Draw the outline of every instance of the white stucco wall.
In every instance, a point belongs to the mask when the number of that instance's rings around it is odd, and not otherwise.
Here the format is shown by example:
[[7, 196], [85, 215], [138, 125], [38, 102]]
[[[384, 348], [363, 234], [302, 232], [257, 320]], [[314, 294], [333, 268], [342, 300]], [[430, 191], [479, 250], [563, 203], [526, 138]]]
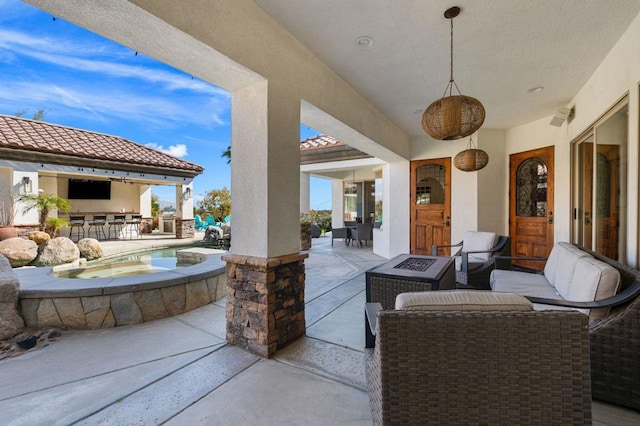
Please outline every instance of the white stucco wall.
[[634, 21], [597, 69], [571, 102], [573, 113], [572, 118], [560, 128], [549, 126], [550, 116], [507, 131], [507, 154], [550, 145], [555, 145], [555, 241], [570, 241], [571, 209], [570, 149], [572, 141], [589, 127], [621, 98], [625, 95], [629, 95], [628, 136], [628, 181], [627, 198], [629, 209], [626, 226], [627, 230], [627, 262], [633, 266], [638, 266], [638, 141], [639, 118], [638, 99], [638, 83], [640, 79], [640, 15]]
[[[111, 184], [111, 199], [105, 200], [94, 200], [70, 199], [71, 206], [70, 213], [83, 212], [105, 213], [122, 212], [129, 214], [140, 212], [140, 185], [113, 181]], [[61, 178], [57, 180], [57, 195], [63, 198], [68, 198], [68, 180]]]

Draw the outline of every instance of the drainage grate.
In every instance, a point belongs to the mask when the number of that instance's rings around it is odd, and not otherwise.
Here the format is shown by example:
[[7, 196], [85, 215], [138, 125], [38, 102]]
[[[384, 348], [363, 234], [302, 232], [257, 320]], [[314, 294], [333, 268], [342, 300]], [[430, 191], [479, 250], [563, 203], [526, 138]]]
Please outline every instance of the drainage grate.
[[410, 258], [408, 258], [392, 268], [397, 269], [403, 269], [423, 272], [427, 270], [435, 261], [434, 259]]

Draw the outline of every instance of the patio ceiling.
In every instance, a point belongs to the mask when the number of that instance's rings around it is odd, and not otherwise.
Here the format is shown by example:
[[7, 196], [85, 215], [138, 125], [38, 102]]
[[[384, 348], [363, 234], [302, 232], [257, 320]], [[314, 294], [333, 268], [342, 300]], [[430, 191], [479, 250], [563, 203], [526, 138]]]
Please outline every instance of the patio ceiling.
[[[509, 128], [551, 115], [569, 103], [640, 11], [640, 2], [636, 0], [482, 0], [399, 0], [319, 1], [297, 0], [254, 0], [260, 7], [409, 135], [423, 135], [420, 122], [422, 112], [429, 104], [443, 95], [449, 72], [449, 22], [443, 16], [443, 11], [455, 4], [463, 9], [454, 22], [454, 76], [463, 94], [477, 97], [487, 109], [486, 128]], [[372, 47], [358, 47], [354, 41], [361, 36], [373, 37]], [[528, 90], [543, 85], [544, 91], [531, 94]]]

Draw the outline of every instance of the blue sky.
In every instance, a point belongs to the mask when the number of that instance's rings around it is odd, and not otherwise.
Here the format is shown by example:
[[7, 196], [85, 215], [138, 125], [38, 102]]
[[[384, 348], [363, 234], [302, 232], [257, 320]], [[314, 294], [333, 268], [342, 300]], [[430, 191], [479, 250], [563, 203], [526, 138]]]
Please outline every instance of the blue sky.
[[[0, 114], [13, 115], [26, 109], [24, 117], [31, 118], [41, 107], [46, 110], [45, 121], [119, 136], [201, 165], [205, 168], [205, 172], [193, 181], [196, 198], [211, 189], [230, 187], [230, 167], [220, 155], [230, 143], [230, 94], [221, 89], [74, 25], [16, 0], [0, 0]], [[329, 180], [311, 178], [311, 208], [331, 209], [331, 185]], [[162, 199], [173, 200], [173, 188], [157, 187], [153, 191]], [[301, 125], [301, 139], [317, 135], [317, 131]]]

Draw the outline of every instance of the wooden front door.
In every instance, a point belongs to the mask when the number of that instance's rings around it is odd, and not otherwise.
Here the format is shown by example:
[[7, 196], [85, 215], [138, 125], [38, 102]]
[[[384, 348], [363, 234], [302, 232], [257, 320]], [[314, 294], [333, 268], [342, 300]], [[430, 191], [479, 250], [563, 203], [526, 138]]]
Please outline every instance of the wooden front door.
[[[410, 181], [411, 189], [410, 200], [411, 204], [410, 211], [411, 217], [410, 221], [411, 233], [411, 254], [431, 255], [433, 245], [451, 245], [450, 225], [451, 219], [451, 158], [442, 158], [442, 159], [422, 160], [411, 162], [411, 172]], [[448, 255], [450, 250], [442, 250], [439, 255]]]
[[[554, 146], [543, 148], [510, 155], [510, 217], [509, 221], [512, 251], [512, 256], [525, 257], [547, 257], [551, 250], [554, 242], [554, 209], [553, 205], [554, 183]], [[544, 267], [544, 262], [536, 261], [520, 261], [513, 264], [524, 267], [539, 270]]]

